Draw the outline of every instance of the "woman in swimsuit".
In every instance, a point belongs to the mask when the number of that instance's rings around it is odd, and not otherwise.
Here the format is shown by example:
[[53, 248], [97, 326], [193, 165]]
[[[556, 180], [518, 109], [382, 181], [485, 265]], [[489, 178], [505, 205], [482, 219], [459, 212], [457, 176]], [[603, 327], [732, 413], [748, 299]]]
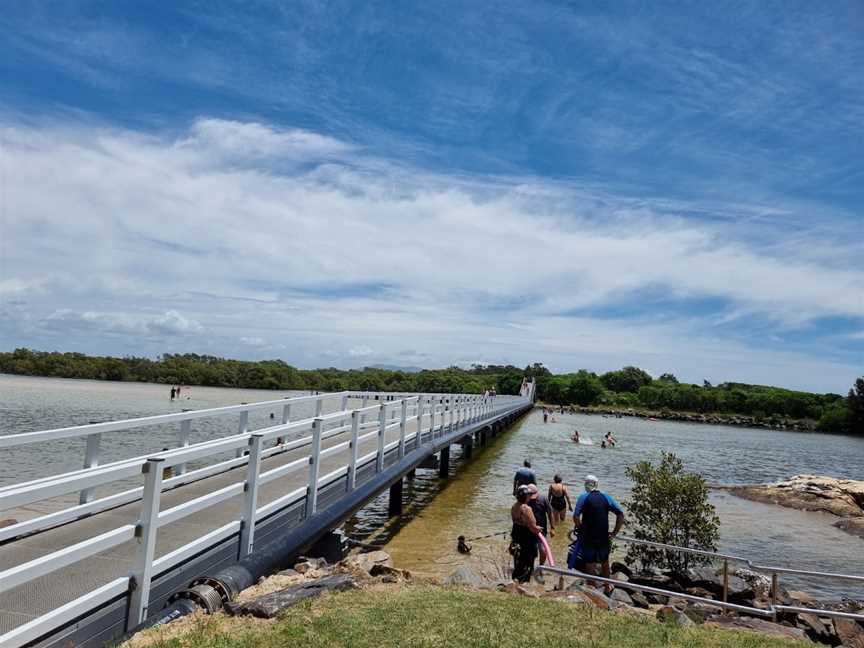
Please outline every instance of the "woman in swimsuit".
[[571, 501], [566, 487], [562, 482], [562, 477], [557, 473], [554, 477], [554, 483], [549, 486], [548, 497], [552, 510], [554, 523], [564, 522], [567, 510], [573, 510]]
[[534, 562], [538, 555], [538, 541], [537, 536], [540, 532], [531, 509], [528, 505], [529, 493], [528, 487], [523, 485], [518, 488], [516, 494], [517, 501], [513, 505], [511, 509], [511, 517], [513, 524], [511, 534], [511, 551], [514, 555], [514, 568], [512, 574], [512, 579], [518, 582], [529, 582], [534, 570]]

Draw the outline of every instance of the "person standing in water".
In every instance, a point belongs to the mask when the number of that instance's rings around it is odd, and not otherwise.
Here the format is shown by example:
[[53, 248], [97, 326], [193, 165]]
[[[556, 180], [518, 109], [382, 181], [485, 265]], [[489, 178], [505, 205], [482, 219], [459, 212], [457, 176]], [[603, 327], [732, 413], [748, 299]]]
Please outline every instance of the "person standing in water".
[[615, 446], [616, 442], [615, 438], [612, 435], [611, 431], [607, 431], [607, 432], [604, 438], [605, 441], [608, 446], [613, 447]]
[[573, 511], [572, 504], [566, 487], [564, 484], [560, 474], [556, 474], [553, 479], [553, 483], [549, 487], [548, 494], [548, 498], [552, 511], [552, 518], [555, 523], [564, 522], [567, 510]]
[[536, 484], [536, 476], [534, 472], [531, 468], [531, 462], [526, 459], [523, 463], [523, 468], [518, 469], [514, 477], [513, 492], [514, 496], [515, 496], [519, 487], [523, 485]]
[[576, 443], [579, 444], [581, 440], [579, 431], [578, 430], [574, 430], [571, 440]]
[[[584, 482], [585, 490], [578, 498], [573, 512], [574, 530], [579, 536], [583, 558], [586, 564], [586, 573], [595, 574], [599, 573], [606, 578], [610, 577], [609, 555], [611, 550], [611, 541], [619, 532], [624, 523], [624, 512], [615, 500], [609, 495], [599, 490], [598, 478], [593, 475], [587, 475]], [[614, 530], [610, 533], [608, 516], [610, 512], [616, 515]], [[613, 587], [608, 584], [605, 588], [607, 594], [612, 592]]]
[[[554, 526], [553, 511], [547, 498], [539, 492], [536, 484], [529, 484], [527, 487], [529, 491], [529, 498], [527, 503], [534, 515], [536, 525], [539, 527], [543, 536], [554, 537]], [[539, 555], [539, 564], [544, 565], [548, 558], [544, 547], [541, 542], [538, 547]]]
[[172, 401], [175, 399], [176, 391], [175, 387], [172, 385], [170, 392], [170, 400]]
[[514, 568], [512, 574], [512, 579], [518, 582], [529, 582], [534, 570], [534, 562], [538, 554], [538, 535], [540, 531], [528, 502], [530, 496], [528, 486], [522, 485], [516, 491], [516, 501], [511, 508], [511, 519], [513, 523], [511, 533], [511, 552], [514, 557]]

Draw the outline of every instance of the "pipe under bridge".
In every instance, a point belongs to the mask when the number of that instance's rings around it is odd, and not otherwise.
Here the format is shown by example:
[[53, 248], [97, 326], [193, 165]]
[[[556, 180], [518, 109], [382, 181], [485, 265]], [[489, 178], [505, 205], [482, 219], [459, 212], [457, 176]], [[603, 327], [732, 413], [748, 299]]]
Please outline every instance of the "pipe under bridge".
[[[0, 487], [0, 517], [22, 518], [0, 529], [0, 648], [27, 646], [98, 646], [116, 639], [158, 613], [176, 593], [203, 575], [237, 563], [277, 539], [287, 558], [303, 552], [374, 498], [389, 488], [391, 514], [401, 514], [403, 479], [436, 454], [440, 475], [448, 475], [451, 445], [460, 443], [465, 457], [533, 406], [534, 383], [525, 381], [520, 396], [338, 392], [2, 436], [3, 468], [15, 472], [8, 452], [77, 439], [85, 445], [82, 469]], [[154, 431], [173, 430], [171, 448], [121, 459], [101, 460], [118, 432], [127, 441], [141, 438], [143, 448]], [[230, 424], [228, 435], [192, 443], [207, 420]], [[249, 421], [268, 414], [270, 418], [255, 430]]]

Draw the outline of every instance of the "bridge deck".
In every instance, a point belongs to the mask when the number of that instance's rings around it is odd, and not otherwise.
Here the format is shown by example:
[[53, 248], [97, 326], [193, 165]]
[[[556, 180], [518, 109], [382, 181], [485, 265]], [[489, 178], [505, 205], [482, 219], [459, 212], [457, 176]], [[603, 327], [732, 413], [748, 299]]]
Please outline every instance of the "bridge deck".
[[[114, 579], [129, 574], [138, 544], [133, 540], [0, 594], [0, 635]], [[0, 571], [42, 556], [127, 524], [135, 524], [140, 516], [141, 502], [137, 501], [0, 546]], [[222, 503], [160, 528], [156, 550], [157, 558], [170, 552], [239, 517], [242, 503], [242, 494]], [[163, 510], [194, 499], [244, 479], [245, 466], [163, 492], [161, 499]], [[308, 469], [259, 486], [259, 507], [307, 484]], [[262, 470], [272, 469], [308, 455], [308, 447], [282, 453], [262, 460]], [[324, 459], [321, 465], [321, 476], [346, 464], [349, 452], [345, 450]], [[344, 442], [351, 434], [344, 432], [322, 441], [322, 449]], [[377, 441], [373, 438], [359, 445], [360, 456], [375, 450]], [[390, 430], [385, 440], [389, 443], [399, 438], [399, 430]], [[409, 423], [408, 434], [417, 429], [415, 423]]]

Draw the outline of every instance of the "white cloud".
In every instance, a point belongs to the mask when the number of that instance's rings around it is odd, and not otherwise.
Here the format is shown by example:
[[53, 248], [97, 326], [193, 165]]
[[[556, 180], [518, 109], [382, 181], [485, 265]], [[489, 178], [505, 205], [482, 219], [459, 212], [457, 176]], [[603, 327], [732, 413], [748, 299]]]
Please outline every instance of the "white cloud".
[[[845, 262], [862, 243], [858, 230], [849, 231], [845, 242], [834, 241], [834, 259], [808, 253], [812, 242], [774, 230], [771, 245], [761, 244], [733, 217], [694, 221], [679, 214], [706, 211], [707, 205], [638, 200], [606, 188], [495, 178], [454, 178], [427, 174], [362, 155], [349, 145], [316, 134], [206, 118], [174, 140], [94, 127], [47, 127], [37, 130], [9, 125], [2, 130], [7, 179], [0, 236], [0, 298], [26, 297], [26, 313], [17, 313], [15, 326], [0, 324], [0, 342], [39, 346], [42, 334], [68, 330], [67, 344], [94, 345], [94, 332], [155, 338], [186, 336], [184, 351], [208, 343], [207, 352], [243, 354], [250, 348], [291, 349], [287, 360], [308, 366], [322, 364], [329, 352], [348, 361], [369, 357], [397, 363], [405, 347], [415, 348], [425, 364], [449, 364], [469, 357], [521, 363], [540, 359], [561, 370], [585, 365], [598, 370], [636, 361], [666, 371], [708, 378], [793, 380], [777, 361], [801, 368], [813, 385], [843, 383], [856, 363], [784, 355], [705, 332], [715, 321], [662, 312], [630, 317], [562, 317], [562, 313], [637, 304], [647, 293], [679, 299], [712, 298], [728, 304], [727, 312], [774, 322], [774, 328], [801, 326], [826, 315], [864, 318], [864, 270]], [[729, 206], [729, 214], [760, 210], [741, 203]]]

